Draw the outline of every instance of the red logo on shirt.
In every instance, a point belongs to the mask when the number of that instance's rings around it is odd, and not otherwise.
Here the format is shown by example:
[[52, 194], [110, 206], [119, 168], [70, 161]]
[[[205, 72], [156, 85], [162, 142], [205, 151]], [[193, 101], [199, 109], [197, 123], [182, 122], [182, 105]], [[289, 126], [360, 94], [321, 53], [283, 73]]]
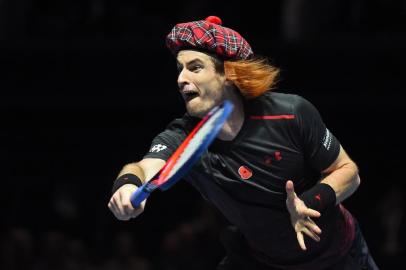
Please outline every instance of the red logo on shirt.
[[278, 161], [280, 161], [282, 158], [281, 152], [280, 151], [276, 151], [275, 154], [275, 159]]
[[264, 161], [265, 165], [270, 166], [272, 165], [273, 161], [278, 161], [282, 160], [282, 155], [280, 151], [276, 151], [272, 154], [274, 155], [267, 155], [264, 157]]
[[246, 180], [252, 177], [252, 170], [245, 166], [240, 166], [240, 169], [239, 167], [238, 172], [241, 178], [245, 180]]
[[264, 162], [267, 166], [271, 166], [272, 164], [272, 156], [266, 155], [264, 158]]

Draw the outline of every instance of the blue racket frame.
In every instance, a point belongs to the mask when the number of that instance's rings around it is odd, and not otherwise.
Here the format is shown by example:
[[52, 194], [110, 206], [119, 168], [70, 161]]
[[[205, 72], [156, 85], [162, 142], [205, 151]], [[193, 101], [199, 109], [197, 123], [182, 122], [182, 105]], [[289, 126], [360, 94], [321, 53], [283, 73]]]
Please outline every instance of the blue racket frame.
[[[219, 118], [216, 121], [213, 129], [205, 138], [202, 143], [185, 163], [179, 168], [177, 172], [161, 185], [159, 186], [154, 183], [155, 177], [152, 180], [145, 183], [134, 192], [131, 196], [130, 200], [133, 206], [137, 207], [149, 196], [151, 192], [158, 188], [164, 191], [170, 188], [184, 176], [194, 165], [204, 152], [207, 149], [217, 136], [223, 125], [232, 111], [233, 105], [229, 100], [225, 100], [221, 105], [217, 106], [211, 110], [208, 114], [211, 115], [215, 114], [218, 110], [223, 109], [223, 111]], [[208, 120], [207, 120], [201, 128], [206, 124]]]

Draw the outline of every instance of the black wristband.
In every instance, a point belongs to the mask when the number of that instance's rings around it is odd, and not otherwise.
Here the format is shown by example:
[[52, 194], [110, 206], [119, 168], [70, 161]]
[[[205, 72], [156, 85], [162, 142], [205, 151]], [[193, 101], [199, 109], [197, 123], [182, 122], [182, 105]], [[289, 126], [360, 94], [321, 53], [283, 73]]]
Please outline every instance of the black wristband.
[[310, 189], [301, 194], [299, 197], [304, 202], [307, 207], [315, 210], [319, 212], [335, 206], [336, 202], [336, 195], [334, 189], [330, 185], [322, 183], [318, 183]]
[[113, 186], [112, 190], [112, 194], [113, 194], [122, 186], [126, 184], [132, 184], [137, 186], [138, 187], [142, 186], [143, 184], [140, 178], [134, 174], [128, 173], [123, 175], [122, 175], [115, 180]]

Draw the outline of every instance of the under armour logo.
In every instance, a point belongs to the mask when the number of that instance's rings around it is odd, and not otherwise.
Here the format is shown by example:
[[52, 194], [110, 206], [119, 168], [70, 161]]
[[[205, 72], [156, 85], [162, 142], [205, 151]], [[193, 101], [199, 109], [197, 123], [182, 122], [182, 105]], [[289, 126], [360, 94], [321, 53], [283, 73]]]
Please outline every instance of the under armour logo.
[[273, 162], [274, 161], [278, 161], [282, 160], [282, 155], [280, 151], [275, 151], [273, 155], [266, 155], [264, 158], [264, 162], [267, 166], [271, 166]]
[[151, 148], [149, 152], [153, 153], [155, 152], [159, 152], [167, 148], [167, 146], [159, 144], [155, 145]]

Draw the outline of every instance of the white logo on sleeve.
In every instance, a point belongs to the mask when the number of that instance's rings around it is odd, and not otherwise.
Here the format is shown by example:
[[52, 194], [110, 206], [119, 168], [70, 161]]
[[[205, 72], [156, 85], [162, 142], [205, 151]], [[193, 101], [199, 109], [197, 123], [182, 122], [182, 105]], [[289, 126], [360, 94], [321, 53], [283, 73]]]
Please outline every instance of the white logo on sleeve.
[[332, 138], [331, 134], [327, 128], [326, 129], [323, 139], [323, 146], [328, 150], [329, 150], [331, 145], [332, 139]]
[[160, 144], [156, 144], [158, 145], [155, 145], [151, 148], [149, 152], [154, 153], [154, 152], [156, 153], [161, 151], [167, 148], [167, 146]]

